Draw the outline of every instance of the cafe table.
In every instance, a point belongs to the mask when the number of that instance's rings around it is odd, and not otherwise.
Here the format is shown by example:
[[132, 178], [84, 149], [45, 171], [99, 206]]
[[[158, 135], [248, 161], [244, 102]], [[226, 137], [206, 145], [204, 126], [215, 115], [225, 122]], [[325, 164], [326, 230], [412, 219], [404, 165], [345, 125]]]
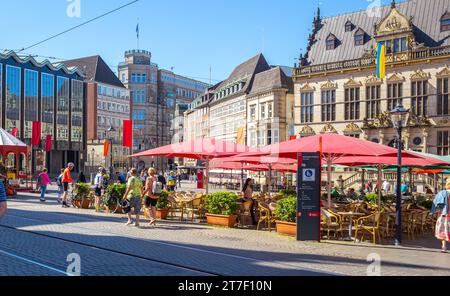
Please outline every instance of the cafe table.
[[343, 240], [350, 241], [354, 241], [354, 238], [352, 237], [353, 225], [353, 218], [354, 216], [359, 217], [365, 216], [365, 214], [364, 213], [346, 212], [338, 212], [339, 215], [344, 217], [348, 217], [349, 219], [349, 229], [348, 238], [346, 238]]

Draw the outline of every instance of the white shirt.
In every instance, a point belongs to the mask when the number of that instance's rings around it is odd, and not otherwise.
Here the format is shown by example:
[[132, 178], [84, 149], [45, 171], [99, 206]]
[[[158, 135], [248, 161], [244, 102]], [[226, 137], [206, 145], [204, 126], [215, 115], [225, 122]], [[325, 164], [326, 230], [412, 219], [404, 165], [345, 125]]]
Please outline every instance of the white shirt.
[[98, 173], [95, 178], [95, 180], [94, 184], [97, 188], [101, 188], [103, 184], [103, 178], [102, 174]]
[[387, 192], [388, 191], [389, 191], [391, 186], [389, 182], [388, 181], [384, 181], [383, 185], [382, 186], [383, 190]]

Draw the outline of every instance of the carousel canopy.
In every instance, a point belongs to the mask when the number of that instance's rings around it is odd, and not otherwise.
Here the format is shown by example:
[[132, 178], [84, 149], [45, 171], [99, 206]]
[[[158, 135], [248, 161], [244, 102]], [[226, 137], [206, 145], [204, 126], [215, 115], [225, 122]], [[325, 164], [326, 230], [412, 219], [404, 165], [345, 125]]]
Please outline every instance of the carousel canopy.
[[5, 155], [9, 154], [10, 153], [27, 153], [27, 145], [3, 129], [0, 128], [0, 154]]

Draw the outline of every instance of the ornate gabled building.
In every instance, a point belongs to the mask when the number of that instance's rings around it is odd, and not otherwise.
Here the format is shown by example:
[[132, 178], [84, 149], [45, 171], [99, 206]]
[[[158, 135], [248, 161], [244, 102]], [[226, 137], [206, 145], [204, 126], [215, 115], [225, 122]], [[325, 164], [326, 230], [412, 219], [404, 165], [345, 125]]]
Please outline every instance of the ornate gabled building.
[[[299, 64], [294, 71], [295, 97], [295, 127], [297, 136], [302, 137], [325, 132], [333, 132], [366, 139], [385, 144], [392, 144], [396, 136], [388, 113], [400, 102], [412, 111], [403, 140], [407, 149], [446, 155], [450, 154], [450, 108], [449, 104], [450, 54], [450, 0], [410, 0], [381, 7], [378, 12], [362, 11], [322, 19], [319, 9], [313, 23], [313, 31], [309, 37], [306, 55], [301, 55]], [[380, 81], [376, 76], [376, 53], [377, 43], [385, 44], [387, 53], [386, 60], [386, 78]]]

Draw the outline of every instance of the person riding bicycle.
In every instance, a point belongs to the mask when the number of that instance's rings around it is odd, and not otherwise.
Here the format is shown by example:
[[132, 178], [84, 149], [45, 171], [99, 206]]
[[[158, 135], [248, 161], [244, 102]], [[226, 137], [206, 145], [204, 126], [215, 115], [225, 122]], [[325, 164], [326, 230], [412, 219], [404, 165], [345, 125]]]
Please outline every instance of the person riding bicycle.
[[62, 180], [64, 192], [63, 196], [63, 200], [62, 207], [69, 207], [67, 203], [67, 199], [69, 190], [69, 184], [74, 184], [74, 180], [72, 179], [71, 172], [74, 170], [75, 166], [73, 163], [69, 163], [63, 173], [63, 177]]

